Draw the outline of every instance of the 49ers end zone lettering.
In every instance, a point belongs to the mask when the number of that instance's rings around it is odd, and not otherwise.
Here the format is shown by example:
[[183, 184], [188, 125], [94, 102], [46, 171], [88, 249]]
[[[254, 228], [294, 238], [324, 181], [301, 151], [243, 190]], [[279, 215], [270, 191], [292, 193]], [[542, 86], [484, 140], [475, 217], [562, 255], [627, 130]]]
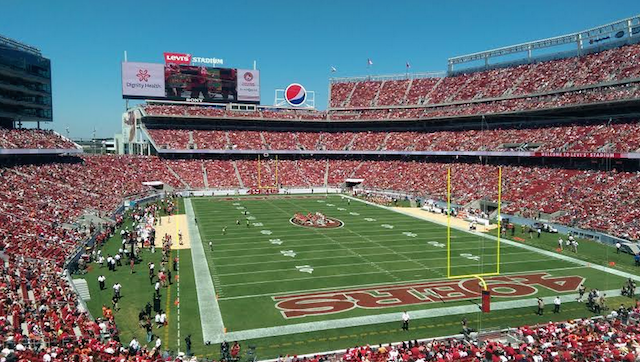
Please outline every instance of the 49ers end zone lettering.
[[[481, 288], [477, 279], [467, 279], [463, 280], [445, 280], [403, 285], [390, 285], [325, 292], [278, 296], [272, 297], [281, 313], [287, 319], [318, 315], [324, 315], [348, 311], [356, 308], [373, 309], [396, 307], [402, 306], [474, 299], [481, 296]], [[536, 286], [543, 287], [558, 292], [566, 292], [575, 291], [585, 279], [579, 276], [571, 276], [553, 277], [547, 273], [530, 274], [497, 276], [484, 279], [493, 297], [504, 298], [519, 298], [534, 295], [538, 292]]]

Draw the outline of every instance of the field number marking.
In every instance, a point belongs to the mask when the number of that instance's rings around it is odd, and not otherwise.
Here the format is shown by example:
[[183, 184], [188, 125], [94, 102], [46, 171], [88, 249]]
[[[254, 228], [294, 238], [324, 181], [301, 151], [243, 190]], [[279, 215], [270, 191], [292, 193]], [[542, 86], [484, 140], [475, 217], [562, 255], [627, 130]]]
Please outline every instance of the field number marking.
[[281, 253], [283, 256], [294, 257], [297, 255], [293, 250], [282, 250]]
[[312, 274], [313, 270], [314, 270], [311, 266], [307, 265], [302, 265], [304, 266], [296, 266], [296, 269], [301, 272]]

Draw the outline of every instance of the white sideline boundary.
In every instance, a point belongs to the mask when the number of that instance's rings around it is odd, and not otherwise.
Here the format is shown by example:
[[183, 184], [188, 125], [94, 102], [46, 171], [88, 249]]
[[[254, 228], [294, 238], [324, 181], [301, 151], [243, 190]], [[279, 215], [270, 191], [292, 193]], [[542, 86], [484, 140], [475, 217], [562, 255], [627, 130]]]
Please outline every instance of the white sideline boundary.
[[[252, 329], [227, 333], [223, 335], [223, 339], [210, 341], [217, 344], [223, 340], [244, 340], [294, 334], [341, 328], [355, 327], [365, 325], [397, 322], [400, 323], [401, 319], [400, 313], [386, 313], [381, 314], [324, 321], [302, 323], [280, 326]], [[509, 240], [501, 237], [501, 243], [513, 246], [578, 265], [582, 267], [588, 267], [615, 275], [640, 281], [640, 276], [635, 275], [603, 266], [593, 264], [565, 255], [555, 253]], [[478, 313], [480, 309], [475, 305], [457, 306], [410, 311], [412, 320], [451, 315], [457, 315], [471, 313]], [[492, 302], [491, 307], [492, 311], [527, 307], [533, 307], [537, 305], [537, 297], [510, 301]], [[343, 196], [356, 201], [411, 217], [446, 226], [446, 223], [434, 221], [425, 217], [404, 212], [400, 210], [362, 200], [348, 195]], [[478, 232], [471, 232], [463, 228], [452, 227], [456, 229], [471, 234], [480, 236], [495, 241], [497, 237]], [[578, 294], [565, 294], [560, 296], [564, 302], [573, 301], [578, 298]], [[606, 290], [605, 293], [609, 296], [620, 296], [620, 290]], [[555, 296], [542, 298], [547, 305], [551, 305]]]
[[189, 234], [191, 238], [191, 252], [195, 283], [203, 337], [203, 342], [218, 343], [222, 341], [224, 334], [224, 325], [216, 295], [214, 286], [202, 243], [198, 227], [195, 221], [195, 216], [190, 198], [184, 199], [185, 211], [187, 218]]

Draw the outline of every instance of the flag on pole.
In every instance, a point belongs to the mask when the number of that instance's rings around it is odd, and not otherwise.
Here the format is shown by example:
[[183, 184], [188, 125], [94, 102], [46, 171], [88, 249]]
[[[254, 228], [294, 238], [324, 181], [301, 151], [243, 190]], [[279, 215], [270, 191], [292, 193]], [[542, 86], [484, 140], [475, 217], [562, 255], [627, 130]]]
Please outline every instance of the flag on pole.
[[371, 59], [369, 57], [367, 60], [368, 67], [369, 66], [373, 65], [373, 63]]
[[331, 66], [331, 72], [333, 73], [337, 72], [337, 69], [333, 66]]
[[411, 66], [409, 62], [407, 60], [406, 64], [406, 68], [409, 69], [411, 68]]

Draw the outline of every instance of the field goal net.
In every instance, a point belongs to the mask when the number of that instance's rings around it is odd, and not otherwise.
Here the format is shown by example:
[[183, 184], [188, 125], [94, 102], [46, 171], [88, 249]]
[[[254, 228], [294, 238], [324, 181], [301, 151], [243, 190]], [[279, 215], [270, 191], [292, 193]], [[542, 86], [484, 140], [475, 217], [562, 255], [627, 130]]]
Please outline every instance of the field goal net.
[[[455, 185], [452, 184], [452, 168], [447, 168], [447, 244], [447, 279], [456, 279], [477, 278], [487, 298], [483, 294], [483, 311], [489, 311], [489, 292], [484, 278], [500, 275], [500, 239], [503, 226], [501, 214], [502, 200], [502, 167], [497, 167], [495, 179], [480, 180], [482, 184], [473, 187], [480, 187], [489, 194], [484, 196], [483, 200], [477, 201], [482, 207], [481, 215], [475, 214], [468, 214], [460, 207], [453, 204], [452, 193]], [[478, 234], [474, 237], [460, 231], [452, 226], [454, 218], [461, 218], [468, 223], [469, 230], [479, 223], [487, 224], [489, 235], [496, 235], [495, 239]], [[461, 185], [470, 181], [464, 179], [464, 174], [461, 179], [456, 179], [454, 184]], [[492, 217], [489, 215], [495, 215], [495, 223], [491, 224]], [[489, 204], [493, 207], [489, 210], [484, 207]]]

